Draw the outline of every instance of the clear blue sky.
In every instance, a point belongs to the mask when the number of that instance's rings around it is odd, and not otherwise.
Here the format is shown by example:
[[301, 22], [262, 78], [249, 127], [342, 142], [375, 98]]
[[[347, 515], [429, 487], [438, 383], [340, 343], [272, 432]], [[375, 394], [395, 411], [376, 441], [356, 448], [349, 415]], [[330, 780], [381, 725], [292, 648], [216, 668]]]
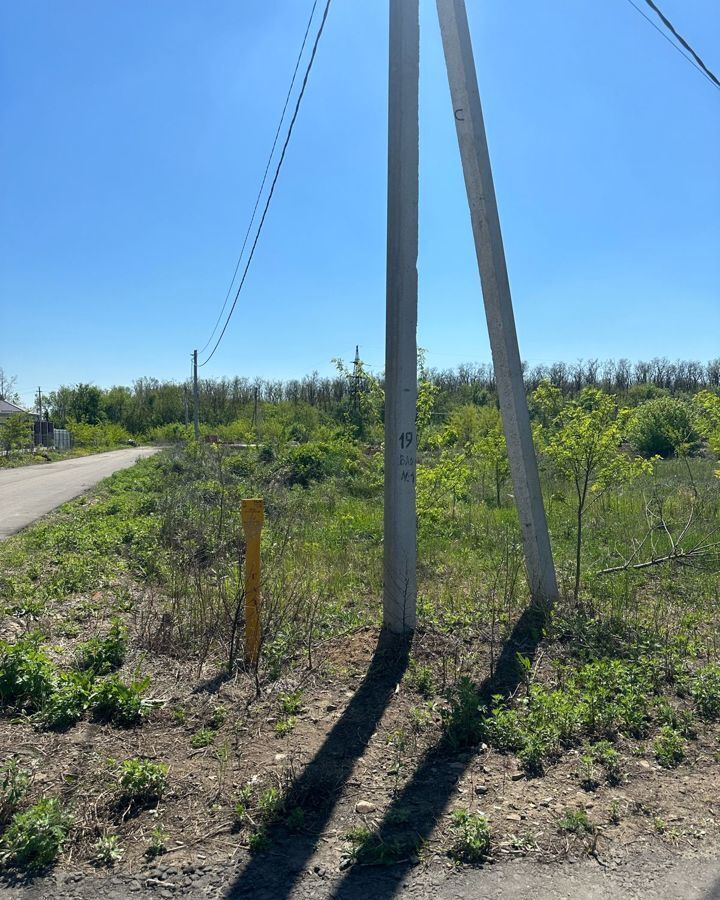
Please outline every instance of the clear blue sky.
[[[226, 293], [309, 10], [311, 0], [115, 0], [4, 0], [0, 5], [0, 175], [0, 365], [16, 376], [26, 401], [37, 384], [49, 390], [64, 382], [129, 383], [138, 375], [185, 378], [191, 349], [205, 342]], [[533, 362], [598, 357], [709, 359], [720, 354], [720, 91], [713, 89], [623, 0], [468, 0], [523, 359]], [[250, 277], [225, 342], [204, 373], [281, 377], [329, 371], [332, 356], [351, 357], [357, 342], [368, 363], [383, 367], [384, 310], [387, 0], [334, 0], [304, 104]], [[433, 366], [490, 359], [481, 297], [433, 1], [422, 0], [420, 339]], [[720, 67], [720, 18], [716, 0], [661, 0], [662, 7], [716, 72]]]

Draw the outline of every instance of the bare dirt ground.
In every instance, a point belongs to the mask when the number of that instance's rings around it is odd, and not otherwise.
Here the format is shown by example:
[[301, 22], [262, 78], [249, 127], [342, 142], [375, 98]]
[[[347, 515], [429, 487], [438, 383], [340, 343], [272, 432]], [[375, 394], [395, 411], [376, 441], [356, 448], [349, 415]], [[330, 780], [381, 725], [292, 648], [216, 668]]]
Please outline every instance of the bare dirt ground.
[[[151, 675], [150, 695], [159, 705], [142, 726], [126, 729], [86, 720], [64, 732], [39, 731], [28, 721], [0, 719], [0, 754], [18, 756], [34, 771], [33, 796], [60, 796], [73, 811], [75, 826], [72, 841], [54, 872], [22, 883], [5, 882], [0, 897], [154, 897], [353, 898], [578, 897], [720, 897], [718, 727], [707, 725], [693, 742], [686, 761], [675, 770], [661, 769], [642, 742], [619, 744], [623, 759], [622, 783], [583, 790], [578, 772], [578, 750], [570, 750], [540, 778], [527, 778], [512, 757], [482, 746], [471, 752], [439, 752], [442, 700], [425, 701], [405, 678], [409, 650], [384, 646], [376, 629], [366, 628], [322, 645], [311, 669], [299, 669], [293, 679], [274, 683], [256, 695], [254, 683], [246, 674], [229, 680], [195, 669], [186, 661], [146, 649], [162, 637], [143, 633], [139, 619], [133, 626], [140, 639], [123, 666], [123, 676]], [[129, 812], [117, 805], [117, 761], [138, 756], [169, 764], [168, 789], [160, 802]], [[480, 868], [460, 867], [449, 861], [450, 813], [457, 806], [486, 814], [493, 839], [491, 860]], [[285, 810], [269, 825], [267, 847], [250, 853], [250, 824], [258, 814], [255, 799], [239, 822], [234, 810], [239, 790], [249, 784], [256, 797], [273, 787], [285, 797]], [[353, 845], [348, 835], [362, 826], [377, 834], [382, 846], [393, 847], [391, 866], [353, 865]], [[101, 869], [92, 863], [94, 841], [109, 833], [117, 836], [125, 853], [113, 869]], [[450, 655], [438, 635], [416, 635], [412, 657], [436, 666]], [[570, 835], [558, 825], [565, 810], [583, 807], [594, 827], [593, 834]], [[293, 725], [282, 734], [281, 694], [303, 691]], [[164, 853], [151, 859], [147, 849], [157, 828], [164, 832]], [[82, 625], [83, 638], [107, 626], [93, 611]], [[209, 745], [197, 746], [194, 735], [214, 721]], [[96, 595], [88, 610], [106, 610], [112, 603]], [[72, 651], [60, 640], [55, 650], [59, 662]], [[54, 614], [64, 620], [70, 611], [59, 607]], [[290, 815], [297, 806], [304, 811], [299, 821]], [[408, 852], [397, 851], [409, 837]]]

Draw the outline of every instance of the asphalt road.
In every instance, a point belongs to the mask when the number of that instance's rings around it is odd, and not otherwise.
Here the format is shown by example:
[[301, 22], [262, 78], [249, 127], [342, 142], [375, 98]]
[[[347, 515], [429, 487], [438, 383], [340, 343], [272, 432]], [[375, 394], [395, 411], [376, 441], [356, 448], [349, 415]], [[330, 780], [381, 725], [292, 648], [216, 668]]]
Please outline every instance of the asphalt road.
[[138, 447], [119, 450], [51, 463], [33, 465], [12, 469], [0, 470], [0, 541], [22, 529], [58, 506], [79, 495], [116, 471], [132, 466], [137, 460], [157, 452], [157, 447]]

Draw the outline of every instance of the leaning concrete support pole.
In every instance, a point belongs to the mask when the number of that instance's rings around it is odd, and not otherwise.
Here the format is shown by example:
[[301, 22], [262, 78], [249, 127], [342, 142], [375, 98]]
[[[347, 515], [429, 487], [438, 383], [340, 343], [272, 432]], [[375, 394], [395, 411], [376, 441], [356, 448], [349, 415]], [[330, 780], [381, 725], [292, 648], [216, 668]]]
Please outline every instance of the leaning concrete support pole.
[[419, 71], [419, 0], [390, 0], [387, 258], [385, 398], [384, 590], [383, 622], [386, 628], [397, 633], [414, 630], [416, 622], [416, 466], [417, 344], [418, 166], [419, 154], [418, 97]]
[[437, 5], [453, 109], [469, 205], [499, 398], [517, 508], [523, 536], [527, 573], [532, 597], [537, 600], [550, 600], [558, 596], [557, 584], [531, 431], [500, 224], [465, 4], [464, 0], [437, 0]]

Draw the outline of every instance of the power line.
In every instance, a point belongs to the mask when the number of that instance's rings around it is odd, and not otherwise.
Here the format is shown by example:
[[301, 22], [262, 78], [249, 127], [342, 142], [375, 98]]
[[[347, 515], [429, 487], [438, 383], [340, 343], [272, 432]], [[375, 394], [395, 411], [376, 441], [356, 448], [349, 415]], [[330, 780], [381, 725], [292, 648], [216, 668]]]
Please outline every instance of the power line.
[[[632, 0], [626, 0], [683, 58], [685, 58], [707, 80], [715, 87], [720, 89], [720, 81], [708, 67], [687, 41], [679, 34], [672, 24], [652, 0], [645, 0], [648, 6], [653, 10], [682, 46], [678, 46], [654, 20], [649, 16]], [[688, 52], [683, 51], [683, 46]]]
[[262, 179], [249, 223], [244, 237], [231, 282], [228, 288], [225, 299], [211, 334], [206, 342], [198, 352], [202, 354], [214, 337], [228, 302], [240, 265], [255, 218], [280, 133], [297, 75], [317, 5], [318, 0], [314, 0], [287, 94]]
[[329, 11], [332, 0], [327, 0], [315, 39], [289, 126], [259, 224], [237, 291], [221, 332], [209, 356], [199, 365], [204, 366], [211, 360], [222, 340], [232, 316], [247, 276], [264, 224], [285, 157], [313, 65]]

